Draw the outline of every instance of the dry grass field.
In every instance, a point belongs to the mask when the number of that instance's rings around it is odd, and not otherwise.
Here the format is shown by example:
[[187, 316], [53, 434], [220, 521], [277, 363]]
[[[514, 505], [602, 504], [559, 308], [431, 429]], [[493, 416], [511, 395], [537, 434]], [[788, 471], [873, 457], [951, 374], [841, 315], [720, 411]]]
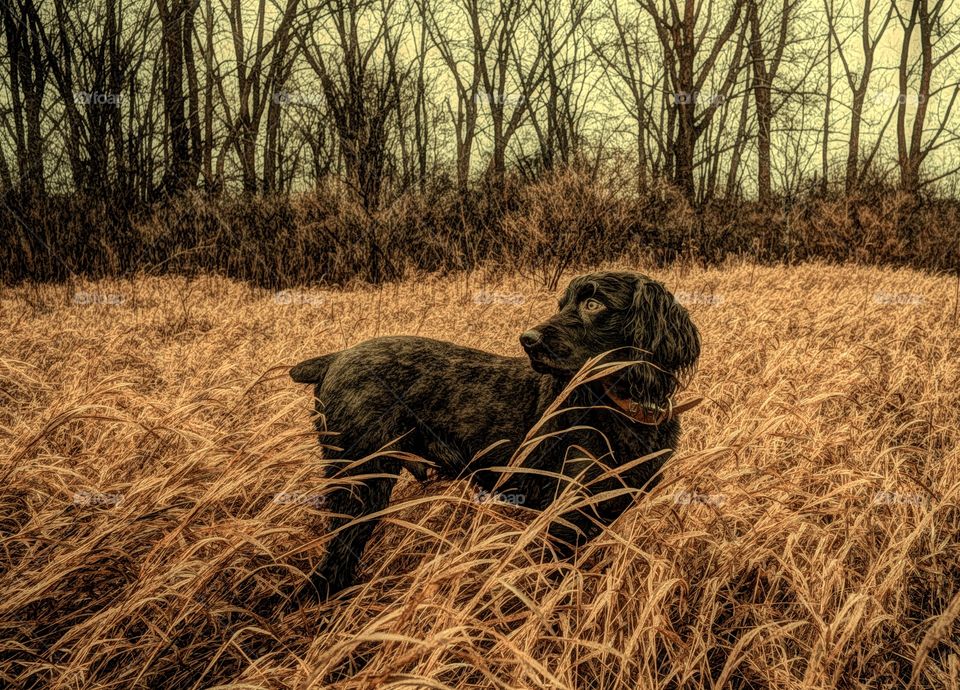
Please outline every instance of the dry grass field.
[[310, 423], [311, 391], [288, 380], [287, 365], [385, 333], [423, 334], [507, 354], [521, 355], [516, 335], [554, 310], [556, 296], [526, 279], [486, 282], [479, 276], [430, 277], [385, 287], [274, 293], [219, 278], [161, 278], [5, 288], [0, 298], [0, 686], [73, 688], [190, 687], [493, 688], [960, 688], [960, 375], [957, 280], [904, 270], [810, 264], [791, 268], [736, 265], [651, 271], [688, 305], [704, 339], [703, 355], [690, 389], [708, 400], [686, 416], [683, 439], [660, 485], [568, 564], [535, 560], [546, 522], [521, 507], [481, 501], [465, 482], [403, 483], [364, 557], [361, 586], [326, 604], [287, 600], [324, 551], [321, 454]]

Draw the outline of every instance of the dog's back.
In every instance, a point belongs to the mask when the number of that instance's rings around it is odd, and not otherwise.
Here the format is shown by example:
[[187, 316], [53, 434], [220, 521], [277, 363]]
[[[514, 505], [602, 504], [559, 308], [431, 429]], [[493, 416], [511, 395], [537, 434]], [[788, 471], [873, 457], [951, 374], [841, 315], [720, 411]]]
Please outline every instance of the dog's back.
[[507, 357], [433, 339], [408, 336], [391, 336], [367, 340], [346, 350], [306, 360], [292, 368], [290, 374], [295, 382], [314, 384], [318, 410], [325, 428], [340, 433], [338, 445], [355, 458], [377, 451], [394, 441], [391, 448], [437, 461], [442, 476], [459, 477], [473, 457], [494, 441], [507, 441], [498, 458], [505, 461], [555, 394], [548, 378], [534, 372], [525, 359]]

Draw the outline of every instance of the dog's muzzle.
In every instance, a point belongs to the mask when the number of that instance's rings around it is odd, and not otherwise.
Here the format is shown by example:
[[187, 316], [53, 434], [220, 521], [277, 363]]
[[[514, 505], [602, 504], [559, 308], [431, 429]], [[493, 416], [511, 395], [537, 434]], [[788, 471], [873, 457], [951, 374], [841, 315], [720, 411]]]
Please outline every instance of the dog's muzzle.
[[540, 327], [524, 331], [520, 337], [520, 342], [534, 369], [541, 373], [557, 374], [569, 371], [575, 371], [577, 367], [570, 367], [567, 361], [570, 352], [559, 345], [554, 341], [545, 336], [544, 331]]
[[533, 329], [526, 331], [520, 335], [520, 342], [525, 351], [529, 354], [531, 350], [535, 349], [543, 340], [543, 336], [541, 332]]

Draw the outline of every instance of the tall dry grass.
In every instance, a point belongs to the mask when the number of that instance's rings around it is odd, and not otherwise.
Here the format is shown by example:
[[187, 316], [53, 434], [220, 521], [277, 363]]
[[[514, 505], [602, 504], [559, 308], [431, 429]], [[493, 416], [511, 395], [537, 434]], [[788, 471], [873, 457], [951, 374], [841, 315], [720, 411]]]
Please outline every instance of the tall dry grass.
[[688, 305], [703, 335], [704, 353], [692, 389], [709, 400], [687, 415], [682, 443], [661, 484], [569, 564], [537, 561], [545, 521], [519, 507], [481, 501], [466, 483], [403, 484], [364, 556], [363, 584], [340, 600], [320, 605], [288, 597], [323, 553], [320, 452], [309, 424], [310, 392], [289, 382], [284, 367], [301, 359], [386, 333], [417, 333], [517, 355], [517, 333], [555, 308], [554, 295], [518, 278], [488, 282], [473, 273], [337, 291], [268, 292], [220, 278], [155, 278], [5, 289], [0, 298], [0, 684], [19, 687], [668, 688], [960, 688], [960, 431], [957, 282], [907, 270], [814, 265], [783, 269], [734, 264], [707, 270], [678, 267], [657, 273]]

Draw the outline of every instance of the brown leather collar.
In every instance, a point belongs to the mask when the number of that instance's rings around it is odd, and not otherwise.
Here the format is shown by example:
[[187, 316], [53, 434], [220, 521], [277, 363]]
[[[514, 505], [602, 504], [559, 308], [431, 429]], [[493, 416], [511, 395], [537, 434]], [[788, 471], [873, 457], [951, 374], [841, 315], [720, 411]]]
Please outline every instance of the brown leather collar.
[[618, 396], [609, 385], [605, 388], [607, 397], [628, 416], [640, 423], [651, 425], [660, 425], [678, 417], [682, 413], [691, 410], [703, 401], [703, 397], [695, 397], [676, 404], [672, 399], [668, 401], [667, 407], [662, 407], [644, 404]]

